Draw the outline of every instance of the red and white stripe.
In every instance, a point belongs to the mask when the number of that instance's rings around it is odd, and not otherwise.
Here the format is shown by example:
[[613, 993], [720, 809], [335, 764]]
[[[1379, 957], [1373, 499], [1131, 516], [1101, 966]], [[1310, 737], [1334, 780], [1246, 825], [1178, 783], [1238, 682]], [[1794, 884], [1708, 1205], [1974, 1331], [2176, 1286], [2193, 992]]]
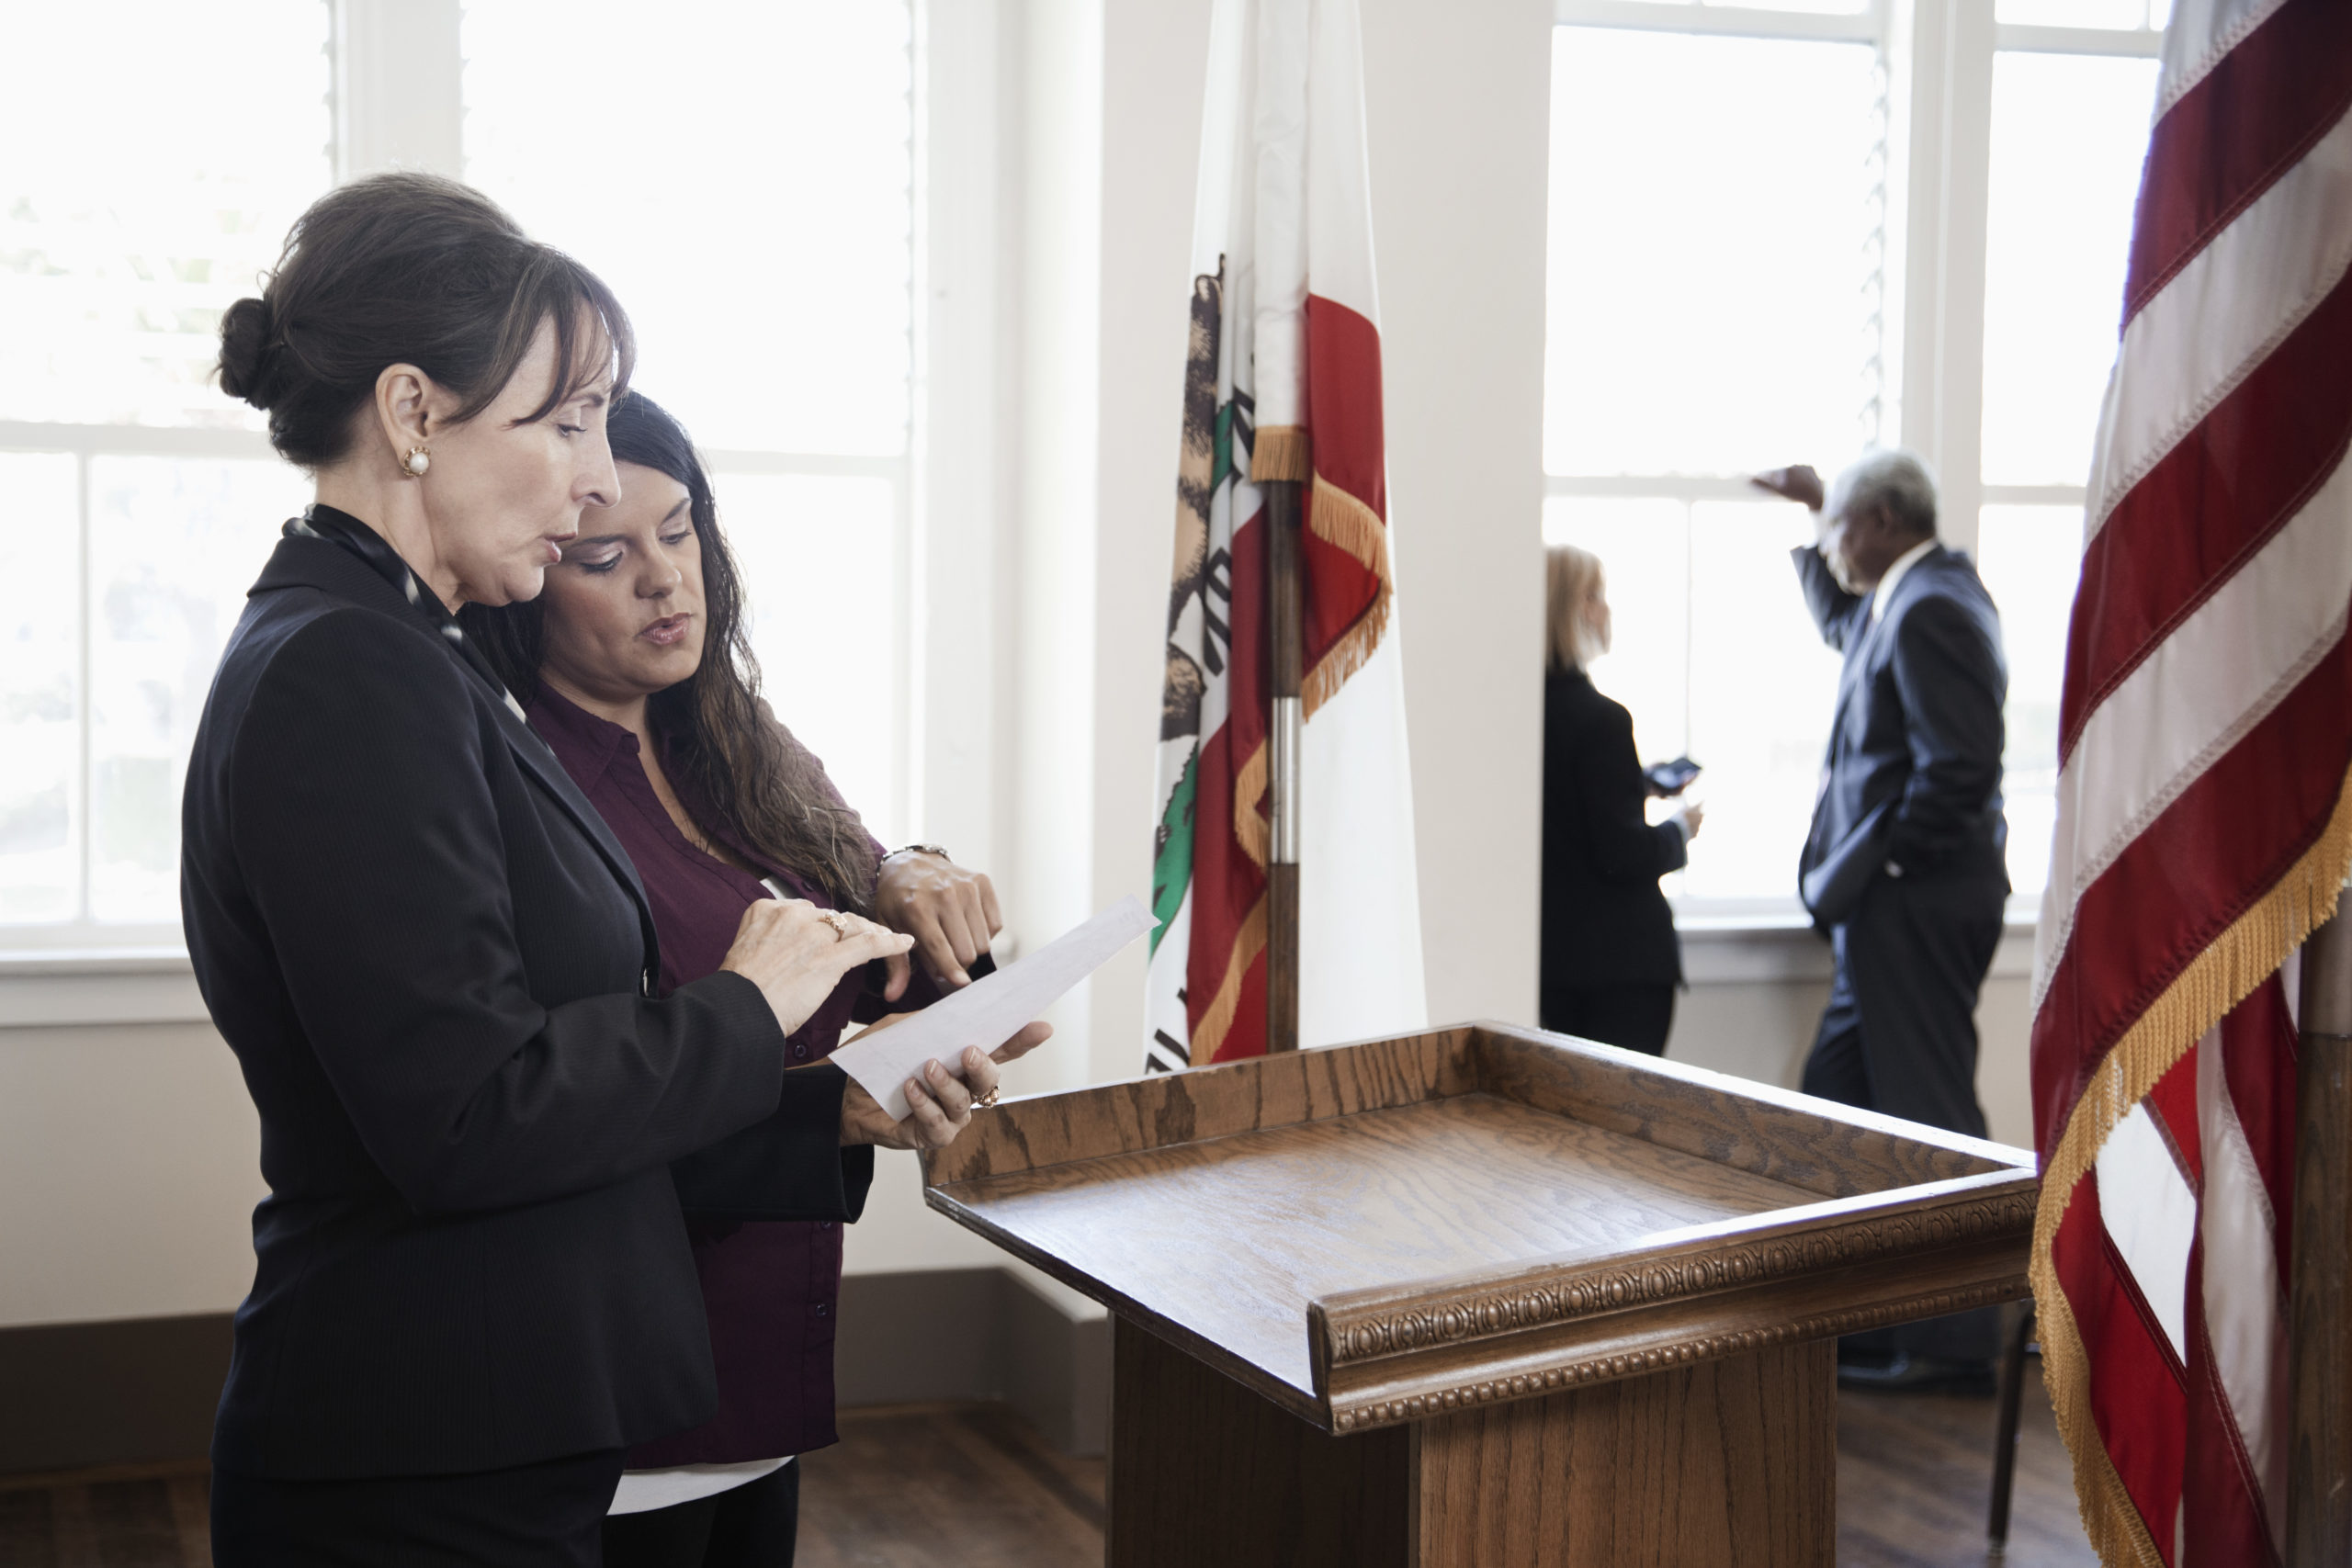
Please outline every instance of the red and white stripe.
[[2034, 1269], [2047, 1365], [2091, 1536], [2109, 1562], [2188, 1564], [2275, 1562], [2284, 1517], [2287, 1227], [2293, 1164], [2294, 1031], [2284, 986], [2272, 972], [2335, 896], [2351, 832], [2340, 809], [2352, 745], [2352, 7], [2337, 0], [2180, 0], [2173, 13], [2130, 260], [2121, 343], [2098, 434], [2061, 716], [2059, 818], [2039, 933], [2032, 1081], [2045, 1182]]

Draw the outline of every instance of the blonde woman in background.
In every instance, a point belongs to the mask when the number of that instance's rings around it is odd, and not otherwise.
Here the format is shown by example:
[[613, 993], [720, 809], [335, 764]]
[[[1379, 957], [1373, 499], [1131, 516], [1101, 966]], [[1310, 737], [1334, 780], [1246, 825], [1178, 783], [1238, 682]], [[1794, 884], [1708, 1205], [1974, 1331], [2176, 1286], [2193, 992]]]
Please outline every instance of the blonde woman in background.
[[1611, 647], [1611, 623], [1602, 564], [1592, 553], [1570, 546], [1548, 549], [1540, 1017], [1544, 1028], [1656, 1055], [1663, 1054], [1681, 977], [1678, 938], [1658, 878], [1682, 867], [1703, 815], [1700, 805], [1688, 803], [1663, 823], [1648, 823], [1644, 802], [1655, 790], [1639, 762], [1629, 710], [1595, 690], [1588, 665]]

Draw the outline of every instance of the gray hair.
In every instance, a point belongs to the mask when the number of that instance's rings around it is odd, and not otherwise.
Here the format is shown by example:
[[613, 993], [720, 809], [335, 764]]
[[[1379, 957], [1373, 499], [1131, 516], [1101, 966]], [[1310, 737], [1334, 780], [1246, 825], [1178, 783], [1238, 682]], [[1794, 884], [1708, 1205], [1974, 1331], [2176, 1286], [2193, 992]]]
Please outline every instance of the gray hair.
[[1883, 505], [1902, 526], [1921, 536], [1933, 536], [1937, 531], [1938, 491], [1933, 471], [1923, 458], [1903, 448], [1872, 448], [1838, 475], [1828, 492], [1825, 511], [1830, 518], [1862, 513]]

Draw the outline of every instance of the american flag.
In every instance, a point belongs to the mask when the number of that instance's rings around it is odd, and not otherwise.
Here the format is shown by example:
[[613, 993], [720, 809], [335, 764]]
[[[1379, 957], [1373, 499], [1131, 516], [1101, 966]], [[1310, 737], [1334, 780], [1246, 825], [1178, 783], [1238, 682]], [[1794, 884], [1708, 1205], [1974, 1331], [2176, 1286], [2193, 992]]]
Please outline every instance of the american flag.
[[2101, 416], [2062, 705], [2058, 826], [2041, 923], [2032, 1035], [2034, 1106], [2045, 1175], [2032, 1264], [2046, 1372], [2091, 1540], [2109, 1564], [2263, 1564], [2279, 1561], [2288, 1498], [2287, 1308], [2294, 1148], [2296, 1040], [2291, 987], [2281, 966], [2335, 905], [2352, 856], [2352, 650], [2346, 638], [2352, 582], [2352, 5], [2343, 0], [2176, 0], [2129, 259], [2120, 349]]

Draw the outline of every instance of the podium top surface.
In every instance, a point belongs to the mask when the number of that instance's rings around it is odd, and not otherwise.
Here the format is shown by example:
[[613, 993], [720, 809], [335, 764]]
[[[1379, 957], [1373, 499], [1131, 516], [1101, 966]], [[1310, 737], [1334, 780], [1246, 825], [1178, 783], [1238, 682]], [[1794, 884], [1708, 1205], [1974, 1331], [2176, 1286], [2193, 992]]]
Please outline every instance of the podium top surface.
[[956, 1145], [925, 1162], [931, 1204], [1315, 1423], [1340, 1431], [1410, 1419], [1461, 1401], [1510, 1397], [2021, 1295], [2035, 1186], [2031, 1156], [1718, 1075], [1532, 1031], [1477, 1024], [1006, 1102], [979, 1115]]

